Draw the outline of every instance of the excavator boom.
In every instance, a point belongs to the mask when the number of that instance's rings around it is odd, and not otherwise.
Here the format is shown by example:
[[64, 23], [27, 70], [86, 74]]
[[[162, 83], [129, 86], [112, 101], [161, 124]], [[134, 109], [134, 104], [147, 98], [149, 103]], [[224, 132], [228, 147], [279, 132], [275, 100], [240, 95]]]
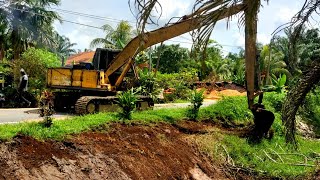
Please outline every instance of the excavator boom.
[[[157, 44], [207, 25], [204, 17], [198, 14], [197, 15], [191, 14], [172, 24], [138, 36], [131, 40], [123, 50], [119, 51], [103, 49], [97, 49], [93, 59], [94, 63], [93, 68], [87, 64], [84, 66], [69, 68], [52, 68], [48, 70], [47, 77], [47, 84], [49, 88], [60, 89], [66, 89], [70, 91], [64, 91], [56, 92], [55, 97], [55, 105], [56, 109], [68, 109], [74, 107], [76, 113], [81, 114], [91, 113], [99, 111], [111, 110], [117, 107], [117, 99], [115, 93], [120, 90], [124, 79], [134, 64], [134, 57], [141, 51], [153, 45]], [[213, 16], [217, 21], [236, 14], [245, 9], [243, 4], [239, 4], [228, 8], [222, 8], [212, 12]], [[254, 86], [252, 73], [247, 75], [246, 79], [248, 84], [248, 97], [253, 103]], [[153, 102], [150, 97], [140, 97], [137, 106], [141, 109], [152, 106]], [[254, 64], [250, 61], [246, 61], [246, 65], [247, 71], [254, 70]]]
[[[125, 48], [118, 54], [114, 60], [110, 65], [106, 72], [106, 75], [109, 76], [129, 61], [130, 58], [132, 58], [141, 51], [151, 46], [162, 42], [186, 33], [202, 27], [203, 25], [201, 16], [199, 17], [187, 19], [165, 27], [146, 33], [142, 39], [145, 41], [141, 43], [141, 38], [138, 36], [131, 40]], [[223, 10], [218, 10], [214, 13], [221, 15], [217, 18], [220, 20], [230, 16], [238, 13], [242, 10], [244, 5], [240, 4]]]

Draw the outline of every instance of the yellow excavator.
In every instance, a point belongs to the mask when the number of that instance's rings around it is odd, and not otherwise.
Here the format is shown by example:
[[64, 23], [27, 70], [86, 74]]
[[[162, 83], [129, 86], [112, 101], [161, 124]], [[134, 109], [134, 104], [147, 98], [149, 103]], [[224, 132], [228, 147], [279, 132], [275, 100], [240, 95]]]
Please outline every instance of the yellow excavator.
[[[52, 68], [48, 70], [47, 77], [47, 84], [48, 88], [55, 90], [54, 108], [57, 110], [69, 109], [74, 108], [77, 114], [85, 114], [104, 111], [111, 111], [117, 108], [117, 97], [115, 96], [118, 91], [123, 89], [125, 76], [134, 75], [134, 57], [141, 51], [151, 46], [194, 30], [200, 28], [205, 25], [200, 17], [183, 16], [185, 17], [175, 23], [144, 34], [142, 38], [139, 36], [131, 40], [123, 50], [100, 49], [98, 48], [95, 53], [92, 64], [84, 64], [76, 65], [71, 68]], [[244, 5], [238, 5], [230, 8], [219, 10], [217, 10], [220, 15], [218, 18], [220, 20], [232, 15], [239, 13]], [[137, 105], [138, 108], [143, 109], [153, 106], [153, 102], [150, 97], [140, 96]], [[253, 77], [245, 77], [248, 79]], [[247, 94], [255, 94], [251, 92]]]

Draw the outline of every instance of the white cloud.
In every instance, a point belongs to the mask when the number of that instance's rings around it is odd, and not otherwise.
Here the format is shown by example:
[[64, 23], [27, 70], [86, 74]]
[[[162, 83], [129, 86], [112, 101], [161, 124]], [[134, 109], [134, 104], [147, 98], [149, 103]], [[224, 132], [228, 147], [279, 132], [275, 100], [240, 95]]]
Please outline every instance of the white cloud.
[[296, 9], [294, 9], [286, 7], [281, 7], [280, 9], [279, 7], [276, 13], [276, 15], [275, 15], [277, 20], [284, 23], [286, 22], [290, 22], [291, 18], [296, 14], [298, 10]]
[[264, 44], [269, 44], [270, 43], [271, 35], [263, 33], [258, 33], [257, 36], [257, 42]]
[[239, 46], [244, 47], [245, 43], [245, 37], [243, 32], [237, 31], [239, 32], [234, 32], [233, 36], [232, 34], [233, 41], [236, 46]]
[[89, 48], [89, 44], [95, 37], [88, 35], [80, 31], [75, 29], [76, 30], [71, 31], [70, 33], [66, 34], [67, 38], [68, 36], [71, 42], [75, 42], [77, 43], [77, 47], [81, 47], [83, 51], [84, 48]]
[[[278, 26], [291, 20], [291, 18], [301, 7], [304, 1], [294, 0], [278, 0], [276, 1], [271, 1], [268, 5], [265, 3], [259, 14], [258, 35], [258, 41], [264, 43], [268, 43], [270, 39], [271, 34]], [[115, 19], [135, 21], [135, 20], [130, 11], [128, 4], [128, 0], [107, 1], [105, 0], [91, 0], [89, 4], [87, 0], [77, 0], [77, 4], [69, 0], [61, 0], [61, 6], [57, 8], [79, 12], [106, 17], [111, 17]], [[75, 48], [87, 48], [92, 40], [97, 37], [102, 37], [105, 35], [101, 30], [78, 25], [72, 24], [66, 22], [61, 25], [57, 23], [54, 24], [55, 29], [61, 34], [69, 37], [71, 41], [78, 44]], [[234, 18], [230, 25], [230, 29], [226, 29], [225, 20], [217, 24], [211, 39], [218, 40], [218, 43], [231, 46], [225, 46], [223, 50], [230, 51], [234, 51], [238, 48], [229, 48], [233, 46], [244, 46], [245, 42], [244, 37], [244, 28], [239, 29], [237, 25], [237, 18]], [[174, 16], [182, 16], [191, 13], [192, 7], [195, 0], [159, 0], [162, 6], [163, 13], [160, 24], [167, 21]], [[114, 26], [117, 22], [104, 21], [62, 13], [61, 15], [64, 19], [99, 27], [104, 24], [108, 23]], [[185, 42], [189, 40], [182, 38], [177, 38], [173, 40]], [[181, 46], [186, 47], [191, 46], [187, 43], [181, 43]], [[176, 44], [179, 42], [169, 42]], [[149, 29], [156, 29], [153, 27]]]
[[168, 20], [172, 17], [180, 17], [182, 16], [190, 13], [190, 9], [189, 8], [190, 6], [193, 2], [182, 0], [159, 0], [160, 5], [161, 3], [162, 9], [162, 13], [163, 17], [161, 18]]

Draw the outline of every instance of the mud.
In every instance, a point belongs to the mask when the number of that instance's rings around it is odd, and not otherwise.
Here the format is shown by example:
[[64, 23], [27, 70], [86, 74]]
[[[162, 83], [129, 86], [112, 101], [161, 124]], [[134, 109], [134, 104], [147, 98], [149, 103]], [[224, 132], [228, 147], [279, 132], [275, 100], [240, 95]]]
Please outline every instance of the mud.
[[[189, 122], [174, 126], [167, 124], [158, 124], [151, 126], [114, 124], [107, 128], [98, 131], [86, 132], [63, 141], [39, 141], [30, 137], [19, 135], [10, 142], [4, 142], [0, 144], [0, 165], [1, 169], [0, 179], [149, 179], [228, 179], [222, 170], [217, 166], [206, 156], [199, 152], [198, 148], [187, 138], [191, 132], [204, 132], [211, 124], [198, 125], [197, 123]], [[190, 128], [189, 132], [183, 131]]]

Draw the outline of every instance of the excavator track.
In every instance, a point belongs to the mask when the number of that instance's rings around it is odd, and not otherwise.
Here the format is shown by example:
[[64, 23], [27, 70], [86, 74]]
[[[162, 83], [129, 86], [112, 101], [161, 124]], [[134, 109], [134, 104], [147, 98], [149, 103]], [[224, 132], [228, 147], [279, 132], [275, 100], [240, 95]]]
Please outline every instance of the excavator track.
[[[98, 112], [101, 108], [98, 107], [100, 106], [110, 105], [112, 106], [113, 104], [117, 104], [117, 99], [119, 99], [115, 96], [109, 96], [105, 97], [97, 96], [82, 96], [76, 101], [75, 106], [75, 110], [76, 114], [82, 115], [87, 114]], [[142, 110], [145, 109], [147, 103], [148, 108], [149, 107], [153, 107], [154, 104], [152, 99], [148, 97], [144, 96], [139, 96], [138, 99], [139, 99], [137, 103], [137, 108]], [[144, 107], [142, 107], [143, 105], [141, 104], [144, 104]], [[111, 109], [109, 110], [114, 110], [112, 109]]]
[[104, 97], [94, 96], [81, 96], [77, 101], [75, 105], [75, 112], [78, 114], [83, 114], [94, 113], [88, 111], [88, 106], [90, 102], [97, 104], [97, 103], [99, 100], [110, 101], [117, 99], [115, 96]]
[[92, 99], [91, 97], [87, 96], [83, 96], [81, 97], [76, 101], [75, 108], [75, 112], [80, 115], [82, 114], [86, 114], [87, 112], [87, 105]]

